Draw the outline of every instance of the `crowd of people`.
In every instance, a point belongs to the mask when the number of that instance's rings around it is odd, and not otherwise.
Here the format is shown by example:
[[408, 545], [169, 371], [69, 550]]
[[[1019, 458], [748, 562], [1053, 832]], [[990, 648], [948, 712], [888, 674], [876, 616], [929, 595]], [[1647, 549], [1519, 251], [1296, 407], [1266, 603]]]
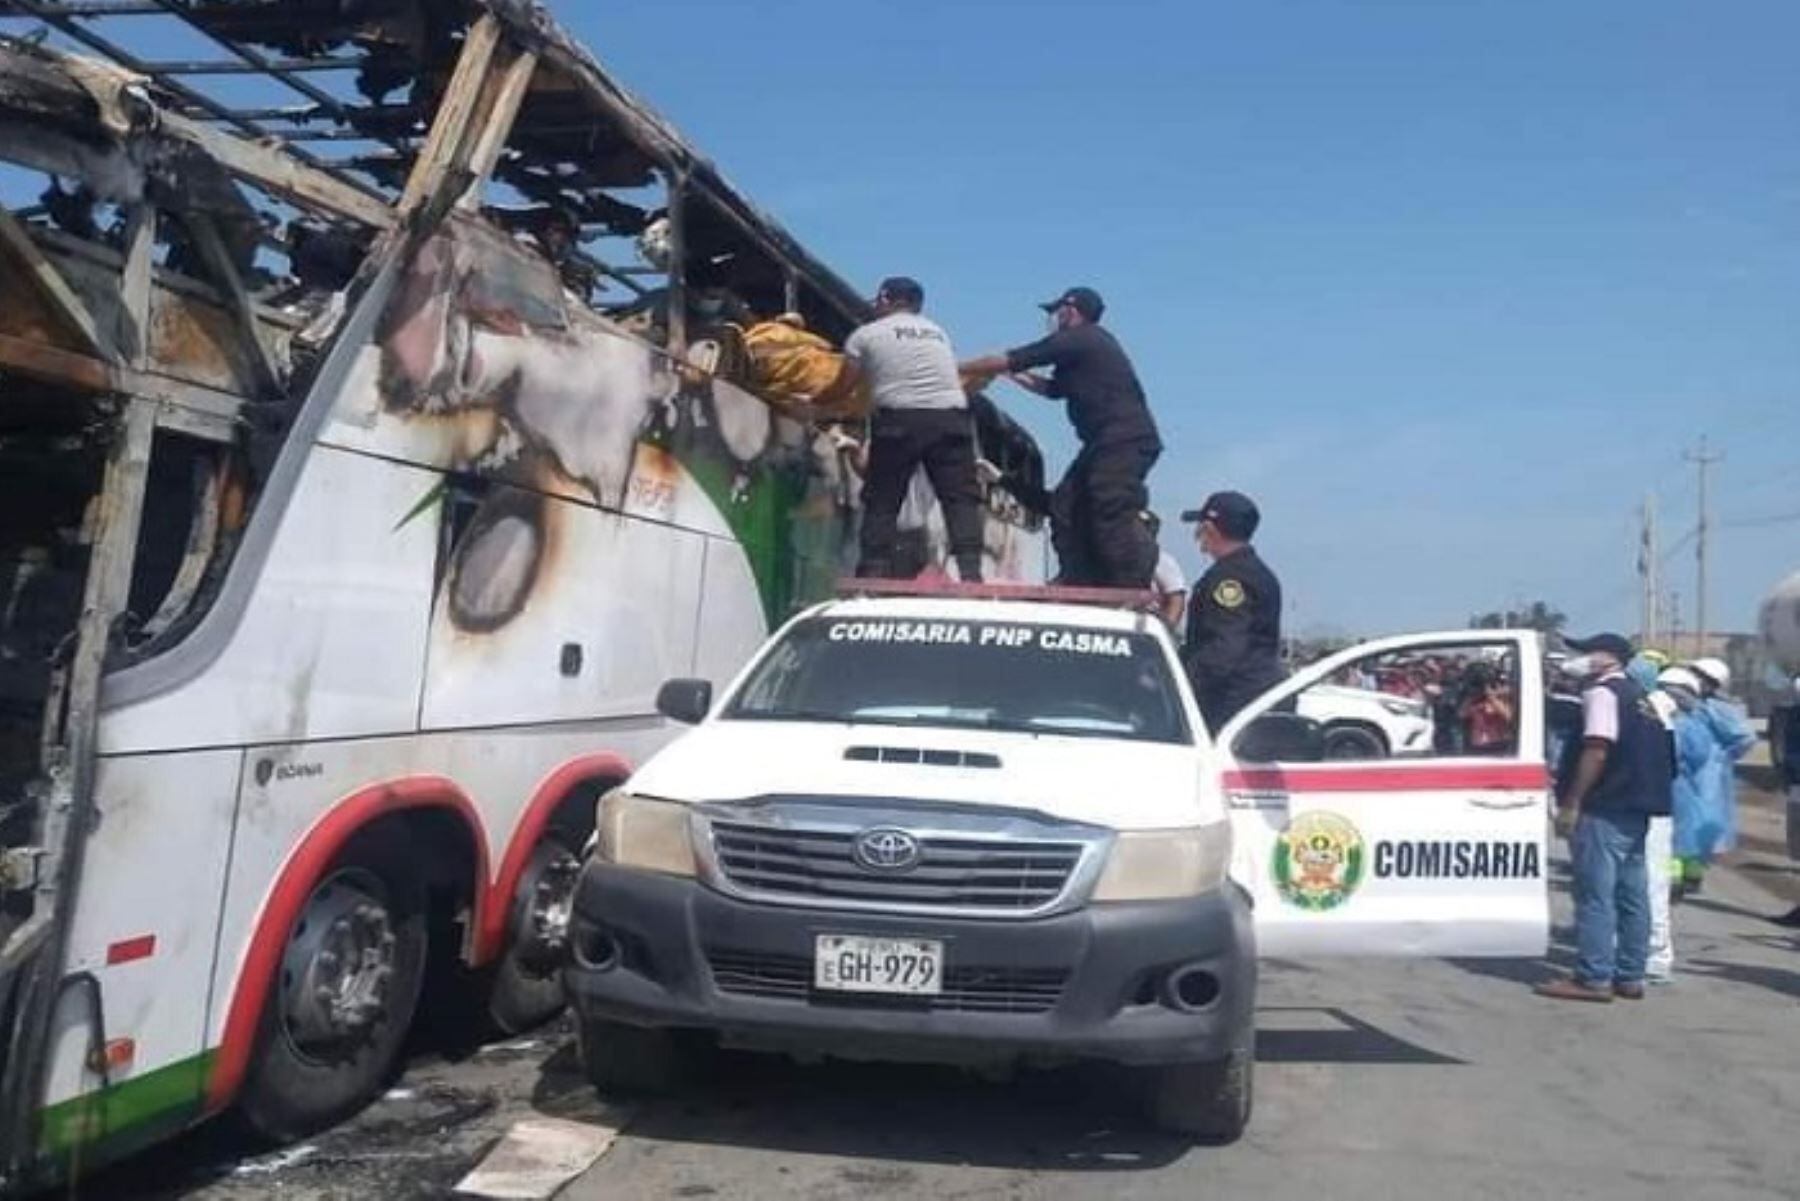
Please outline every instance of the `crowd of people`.
[[1370, 664], [1353, 663], [1334, 675], [1334, 683], [1419, 702], [1431, 716], [1433, 724], [1433, 754], [1511, 754], [1517, 747], [1518, 717], [1517, 692], [1513, 672], [1505, 662], [1445, 653], [1403, 656]]
[[1735, 766], [1757, 740], [1741, 709], [1729, 700], [1730, 669], [1711, 657], [1676, 665], [1655, 651], [1639, 652], [1619, 634], [1569, 641], [1576, 657], [1555, 663], [1547, 724], [1558, 806], [1558, 828], [1570, 841], [1576, 908], [1577, 961], [1571, 975], [1539, 986], [1544, 996], [1583, 1001], [1643, 998], [1646, 985], [1669, 981], [1676, 962], [1674, 903], [1701, 890], [1708, 865], [1734, 845], [1736, 830]]

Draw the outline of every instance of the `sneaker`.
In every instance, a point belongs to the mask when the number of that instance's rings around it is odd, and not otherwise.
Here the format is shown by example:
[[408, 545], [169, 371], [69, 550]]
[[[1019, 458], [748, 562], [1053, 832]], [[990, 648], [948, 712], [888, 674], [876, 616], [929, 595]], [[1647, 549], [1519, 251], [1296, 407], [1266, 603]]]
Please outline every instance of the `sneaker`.
[[1775, 924], [1785, 928], [1800, 929], [1800, 904], [1787, 913], [1770, 919]]
[[1627, 1000], [1640, 1001], [1645, 998], [1646, 990], [1644, 982], [1615, 982], [1612, 991], [1616, 997]]
[[1603, 1003], [1610, 1003], [1613, 999], [1613, 992], [1609, 988], [1591, 985], [1572, 977], [1567, 977], [1538, 984], [1534, 990], [1538, 995], [1554, 999]]
[[1673, 981], [1672, 973], [1646, 973], [1645, 984], [1655, 987], [1662, 987], [1672, 985]]

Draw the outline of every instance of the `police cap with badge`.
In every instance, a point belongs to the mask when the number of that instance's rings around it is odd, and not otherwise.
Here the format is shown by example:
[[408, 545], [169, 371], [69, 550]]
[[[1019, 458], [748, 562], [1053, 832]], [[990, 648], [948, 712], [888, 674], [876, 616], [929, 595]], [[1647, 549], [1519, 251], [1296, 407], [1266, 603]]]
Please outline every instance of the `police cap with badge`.
[[[1248, 542], [1253, 536], [1260, 523], [1260, 510], [1249, 497], [1238, 491], [1222, 491], [1211, 494], [1200, 508], [1181, 512], [1181, 521], [1188, 523], [1210, 522], [1225, 536], [1237, 541]], [[1211, 599], [1222, 608], [1230, 610], [1242, 606], [1247, 598], [1243, 583], [1234, 577], [1217, 581], [1211, 591]]]

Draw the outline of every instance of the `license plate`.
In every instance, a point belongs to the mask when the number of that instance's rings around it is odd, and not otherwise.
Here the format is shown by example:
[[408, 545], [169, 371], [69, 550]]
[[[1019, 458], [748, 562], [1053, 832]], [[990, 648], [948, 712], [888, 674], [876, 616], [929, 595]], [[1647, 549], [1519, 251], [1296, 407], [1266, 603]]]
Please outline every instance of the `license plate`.
[[824, 934], [815, 937], [815, 987], [821, 990], [851, 992], [920, 995], [938, 995], [942, 986], [943, 945], [939, 941], [877, 938], [861, 936]]

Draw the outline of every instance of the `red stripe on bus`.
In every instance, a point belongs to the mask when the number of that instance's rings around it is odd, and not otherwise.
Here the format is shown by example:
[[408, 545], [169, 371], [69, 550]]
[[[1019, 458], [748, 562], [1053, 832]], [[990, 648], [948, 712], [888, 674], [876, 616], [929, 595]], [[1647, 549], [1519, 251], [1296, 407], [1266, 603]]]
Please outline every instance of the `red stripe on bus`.
[[244, 1081], [276, 969], [294, 924], [310, 892], [351, 837], [371, 821], [402, 809], [443, 808], [457, 813], [467, 824], [477, 853], [471, 962], [478, 967], [503, 951], [512, 898], [537, 843], [556, 810], [575, 788], [590, 781], [622, 781], [632, 771], [628, 760], [608, 751], [576, 757], [549, 773], [534, 790], [511, 837], [497, 877], [489, 878], [489, 840], [475, 804], [452, 780], [436, 776], [408, 777], [363, 789], [343, 799], [315, 823], [285, 863], [259, 914], [236, 984], [221, 1041], [207, 1085], [208, 1108], [216, 1111], [232, 1103]]
[[108, 966], [114, 966], [151, 957], [155, 953], [156, 937], [153, 933], [111, 943], [108, 947], [106, 954], [106, 962]]
[[1548, 770], [1541, 764], [1504, 763], [1492, 764], [1425, 764], [1416, 766], [1387, 763], [1357, 766], [1252, 768], [1231, 770], [1223, 774], [1226, 791], [1313, 793], [1318, 792], [1402, 792], [1488, 790], [1509, 791], [1541, 791], [1549, 788]]
[[266, 898], [243, 956], [219, 1048], [207, 1084], [207, 1108], [218, 1111], [231, 1103], [243, 1083], [255, 1045], [264, 1006], [292, 928], [312, 890], [350, 839], [370, 822], [391, 813], [410, 809], [441, 808], [457, 813], [468, 825], [475, 847], [477, 872], [474, 905], [477, 926], [484, 920], [488, 878], [487, 839], [477, 809], [456, 783], [439, 776], [412, 776], [371, 786], [347, 797], [317, 820], [288, 858]]
[[555, 812], [577, 787], [593, 781], [622, 782], [633, 770], [627, 760], [613, 752], [598, 752], [578, 757], [556, 768], [536, 786], [512, 835], [497, 876], [490, 887], [481, 922], [477, 924], [471, 960], [478, 967], [500, 955], [504, 950], [514, 894], [542, 834]]

